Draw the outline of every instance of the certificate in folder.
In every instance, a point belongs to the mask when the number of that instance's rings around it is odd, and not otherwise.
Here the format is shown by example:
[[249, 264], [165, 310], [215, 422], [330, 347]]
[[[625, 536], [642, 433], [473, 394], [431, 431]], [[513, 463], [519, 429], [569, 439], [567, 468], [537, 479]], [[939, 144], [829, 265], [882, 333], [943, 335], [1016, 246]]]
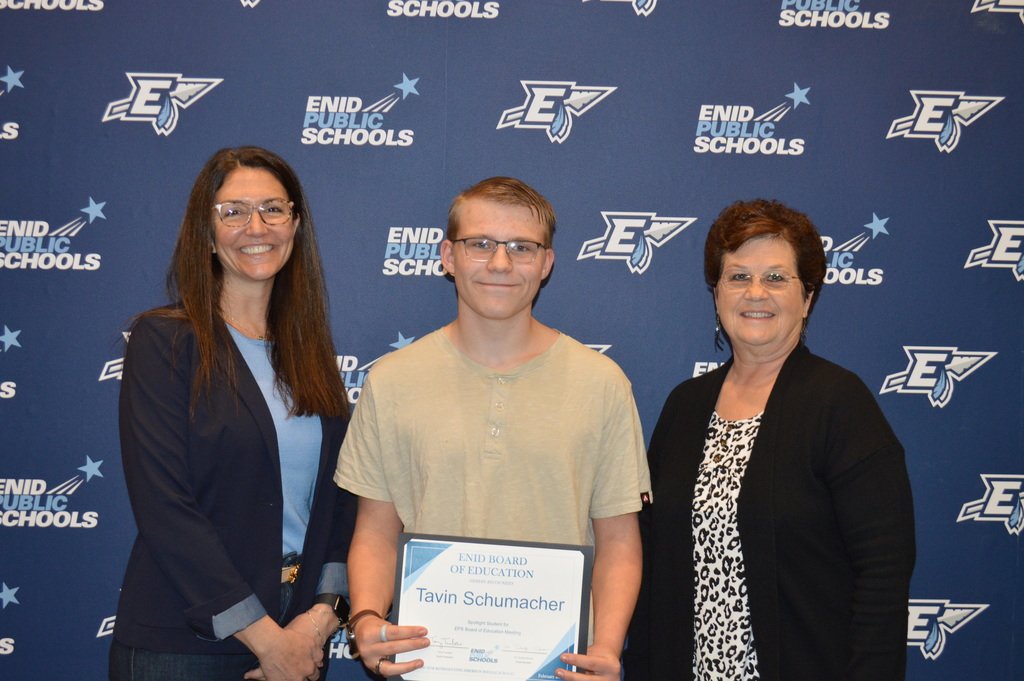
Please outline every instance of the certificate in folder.
[[585, 654], [589, 624], [590, 588], [593, 566], [593, 547], [417, 534], [400, 534], [393, 618], [398, 624], [426, 626], [431, 643], [428, 648], [397, 655], [396, 662], [424, 659], [424, 667], [396, 678], [412, 681], [455, 681], [487, 678], [514, 681], [553, 681], [558, 668], [573, 669], [560, 661], [561, 653]]

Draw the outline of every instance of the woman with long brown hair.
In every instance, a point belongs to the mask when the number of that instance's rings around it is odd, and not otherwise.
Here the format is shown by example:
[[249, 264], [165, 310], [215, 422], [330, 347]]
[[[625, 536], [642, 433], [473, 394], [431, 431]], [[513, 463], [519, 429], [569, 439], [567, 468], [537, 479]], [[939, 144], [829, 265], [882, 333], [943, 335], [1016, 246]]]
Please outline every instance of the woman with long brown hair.
[[327, 313], [327, 298], [312, 218], [297, 174], [279, 156], [256, 146], [220, 150], [205, 164], [194, 184], [168, 273], [170, 305], [145, 312], [135, 322], [126, 354], [119, 409], [122, 458], [130, 500], [138, 529], [123, 584], [110, 656], [111, 680], [266, 678], [272, 680], [318, 679], [324, 662], [323, 649], [344, 613], [345, 565], [355, 506], [330, 480], [348, 420], [348, 405], [337, 368]]

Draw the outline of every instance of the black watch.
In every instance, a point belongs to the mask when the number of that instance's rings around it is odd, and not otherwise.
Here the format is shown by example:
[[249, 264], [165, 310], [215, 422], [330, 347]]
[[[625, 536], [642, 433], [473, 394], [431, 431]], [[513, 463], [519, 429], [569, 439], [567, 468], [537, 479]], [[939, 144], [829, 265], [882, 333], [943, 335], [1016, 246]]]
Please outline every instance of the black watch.
[[335, 616], [338, 620], [338, 627], [339, 629], [345, 626], [350, 612], [350, 607], [348, 602], [343, 595], [328, 593], [318, 594], [314, 599], [313, 604], [327, 604], [333, 611]]

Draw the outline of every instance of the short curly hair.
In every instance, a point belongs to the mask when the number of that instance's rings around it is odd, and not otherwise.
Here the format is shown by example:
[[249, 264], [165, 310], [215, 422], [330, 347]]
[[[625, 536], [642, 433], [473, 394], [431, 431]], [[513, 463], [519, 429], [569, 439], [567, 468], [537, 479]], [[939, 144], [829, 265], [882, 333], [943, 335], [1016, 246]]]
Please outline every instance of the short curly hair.
[[763, 237], [784, 239], [794, 250], [798, 276], [804, 288], [805, 296], [812, 293], [811, 310], [818, 299], [826, 272], [826, 261], [823, 244], [820, 235], [814, 225], [806, 215], [775, 200], [755, 199], [748, 201], [738, 201], [723, 209], [712, 225], [705, 242], [704, 257], [705, 280], [710, 290], [715, 288], [721, 276], [724, 254], [734, 252], [750, 240]]

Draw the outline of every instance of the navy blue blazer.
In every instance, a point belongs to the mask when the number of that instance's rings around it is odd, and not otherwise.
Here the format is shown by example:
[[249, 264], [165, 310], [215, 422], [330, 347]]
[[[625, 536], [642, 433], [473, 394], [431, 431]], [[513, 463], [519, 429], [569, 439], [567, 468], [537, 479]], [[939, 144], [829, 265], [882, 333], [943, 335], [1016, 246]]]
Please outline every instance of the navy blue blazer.
[[347, 422], [336, 418], [322, 418], [323, 436], [313, 502], [303, 550], [303, 564], [288, 613], [279, 612], [283, 496], [276, 433], [270, 412], [249, 367], [232, 343], [238, 388], [217, 380], [196, 404], [194, 418], [189, 415], [191, 391], [198, 359], [196, 341], [188, 323], [159, 317], [143, 317], [135, 324], [126, 353], [119, 405], [120, 442], [126, 483], [138, 531], [128, 563], [119, 602], [114, 635], [124, 645], [165, 652], [230, 654], [249, 652], [235, 637], [216, 642], [212, 618], [255, 593], [271, 618], [286, 622], [311, 605], [324, 562], [345, 562], [354, 522], [355, 500], [331, 481]]

